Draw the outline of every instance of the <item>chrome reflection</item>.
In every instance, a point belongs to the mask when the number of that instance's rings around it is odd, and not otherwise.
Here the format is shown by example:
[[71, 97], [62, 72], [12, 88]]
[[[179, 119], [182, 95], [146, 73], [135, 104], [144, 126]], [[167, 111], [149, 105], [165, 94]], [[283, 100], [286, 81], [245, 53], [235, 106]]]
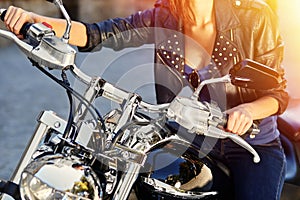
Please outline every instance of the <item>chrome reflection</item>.
[[188, 182], [184, 183], [181, 183], [179, 180], [175, 185], [175, 187], [179, 187], [181, 189], [186, 191], [188, 190], [192, 190], [196, 188], [205, 188], [206, 186], [211, 184], [213, 180], [213, 176], [210, 167], [209, 169], [206, 165], [202, 165], [202, 167], [199, 173], [195, 177], [191, 178]]
[[80, 162], [77, 158], [73, 158], [54, 155], [56, 156], [46, 156], [31, 162], [24, 170], [20, 182], [20, 190], [22, 199], [32, 199], [30, 200], [43, 199], [47, 200], [54, 199], [60, 199], [85, 200], [89, 199], [98, 200], [102, 199], [102, 191], [100, 186], [100, 182], [96, 175], [91, 168], [80, 163]]
[[[201, 158], [197, 156], [200, 152], [191, 147], [187, 148], [184, 141], [172, 141], [153, 150], [148, 155], [145, 172], [140, 178], [143, 184], [139, 186], [141, 191], [150, 191], [152, 187], [156, 192], [155, 193], [164, 196], [170, 196], [174, 195], [181, 198], [194, 199], [217, 195], [217, 192], [212, 189], [214, 180], [210, 160], [205, 157]], [[143, 187], [149, 188], [144, 190]]]
[[150, 186], [158, 192], [164, 194], [162, 193], [166, 193], [170, 195], [175, 195], [176, 197], [180, 197], [184, 199], [200, 199], [206, 197], [213, 196], [217, 195], [217, 192], [213, 191], [209, 192], [205, 192], [189, 191], [183, 190], [170, 185], [158, 180], [152, 178], [148, 178], [142, 177], [141, 180], [146, 184]]

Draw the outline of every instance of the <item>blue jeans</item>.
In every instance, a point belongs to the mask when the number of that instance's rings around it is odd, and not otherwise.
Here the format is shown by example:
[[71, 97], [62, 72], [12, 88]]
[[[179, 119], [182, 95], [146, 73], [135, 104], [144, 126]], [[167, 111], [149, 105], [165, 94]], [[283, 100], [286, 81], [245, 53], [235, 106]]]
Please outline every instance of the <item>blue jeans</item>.
[[273, 141], [266, 144], [253, 146], [262, 160], [258, 163], [253, 163], [253, 155], [229, 139], [222, 140], [218, 140], [212, 149], [209, 154], [223, 162], [229, 168], [233, 182], [234, 192], [234, 200], [279, 200], [284, 182], [286, 166], [286, 161], [279, 137]]
[[176, 131], [178, 135], [195, 144], [200, 149], [202, 153], [220, 161], [226, 165], [229, 169], [232, 180], [233, 188], [233, 193], [229, 195], [235, 197], [229, 198], [226, 196], [223, 200], [247, 200], [280, 200], [280, 198], [284, 182], [286, 170], [286, 160], [283, 148], [279, 137], [268, 143], [260, 145], [251, 145], [256, 150], [260, 157], [260, 163], [253, 163], [253, 155], [243, 148], [229, 139], [218, 139], [187, 133], [185, 129], [179, 128], [174, 124], [170, 124]]

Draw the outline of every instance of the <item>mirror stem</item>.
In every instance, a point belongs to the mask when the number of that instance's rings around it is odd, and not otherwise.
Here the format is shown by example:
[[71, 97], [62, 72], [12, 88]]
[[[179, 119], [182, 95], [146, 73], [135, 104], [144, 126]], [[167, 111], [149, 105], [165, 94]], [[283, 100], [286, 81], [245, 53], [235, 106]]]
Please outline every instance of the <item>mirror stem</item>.
[[61, 11], [63, 15], [66, 20], [67, 24], [65, 32], [62, 39], [65, 43], [68, 43], [69, 41], [71, 28], [72, 26], [71, 19], [64, 6], [63, 7], [63, 3], [62, 0], [54, 0], [53, 2]]
[[195, 91], [191, 97], [191, 99], [196, 100], [198, 100], [200, 93], [202, 89], [205, 85], [207, 85], [215, 83], [230, 83], [231, 81], [230, 75], [228, 75], [230, 74], [226, 75], [220, 78], [215, 78], [202, 81]]

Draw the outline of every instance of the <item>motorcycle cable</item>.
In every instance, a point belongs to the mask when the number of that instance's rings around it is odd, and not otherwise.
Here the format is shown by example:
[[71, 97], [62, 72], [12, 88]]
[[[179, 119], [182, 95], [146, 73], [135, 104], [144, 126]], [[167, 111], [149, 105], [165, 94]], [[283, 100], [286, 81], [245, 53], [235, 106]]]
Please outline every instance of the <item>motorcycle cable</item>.
[[[97, 117], [94, 115], [90, 108], [91, 107], [94, 110], [98, 117], [101, 123], [103, 130], [106, 130], [103, 118], [99, 111], [89, 102], [81, 95], [77, 92], [75, 91], [67, 85], [62, 82], [50, 73], [49, 73], [32, 60], [31, 61], [34, 66], [37, 66], [37, 68], [49, 77], [72, 94], [82, 103], [87, 107], [89, 111], [92, 115], [95, 120], [97, 121]], [[22, 27], [20, 31], [20, 32], [24, 37], [25, 38], [27, 37], [27, 33], [32, 23], [25, 23]], [[6, 10], [2, 12], [0, 18], [3, 22], [4, 20], [4, 18], [7, 12], [7, 10]], [[90, 107], [88, 107], [89, 105]]]
[[[104, 120], [101, 114], [94, 105], [93, 105], [86, 99], [80, 94], [74, 90], [69, 86], [64, 83], [64, 82], [60, 80], [56, 77], [43, 68], [33, 62], [34, 67], [35, 66], [43, 73], [54, 81], [68, 91], [77, 99], [85, 106], [92, 116], [94, 120], [98, 121], [99, 120], [101, 124], [101, 129], [99, 126], [99, 131], [101, 134], [102, 130], [106, 130], [106, 128]], [[96, 112], [97, 116], [95, 114]], [[93, 111], [94, 109], [94, 113]]]
[[[49, 73], [32, 60], [31, 59], [32, 64], [49, 77], [72, 94], [82, 103], [87, 107], [89, 111], [92, 115], [95, 120], [97, 120], [97, 117], [94, 116], [93, 113], [88, 106], [92, 107], [92, 108], [95, 112], [97, 115], [99, 119], [102, 124], [102, 128], [106, 131], [105, 126], [103, 118], [99, 111], [89, 102], [81, 95], [68, 86], [70, 86], [70, 84], [69, 83], [65, 84], [65, 83], [58, 79], [50, 73]], [[26, 38], [28, 30], [32, 24], [33, 23], [25, 23], [22, 27], [20, 31], [21, 34]], [[1, 13], [0, 18], [3, 22], [7, 11], [8, 10], [6, 10]]]
[[107, 147], [108, 150], [111, 147], [115, 146], [115, 145], [126, 130], [132, 125], [146, 126], [152, 123], [148, 122], [141, 122], [135, 121], [131, 121], [127, 123], [118, 131], [116, 132], [118, 133], [114, 133], [114, 137], [112, 139], [110, 143]]
[[[74, 110], [74, 106], [72, 93], [68, 90], [66, 90], [69, 101], [69, 106], [70, 104], [68, 119], [66, 127], [63, 134], [63, 138], [66, 139], [70, 137], [73, 141], [74, 133], [71, 135], [69, 134], [71, 130], [73, 124], [74, 118], [74, 114], [73, 116]], [[70, 85], [70, 84], [67, 77], [65, 70], [62, 70], [61, 75], [62, 79], [62, 83], [69, 87]], [[65, 140], [62, 140], [58, 146], [55, 151], [57, 152], [61, 152], [63, 147], [65, 144]]]

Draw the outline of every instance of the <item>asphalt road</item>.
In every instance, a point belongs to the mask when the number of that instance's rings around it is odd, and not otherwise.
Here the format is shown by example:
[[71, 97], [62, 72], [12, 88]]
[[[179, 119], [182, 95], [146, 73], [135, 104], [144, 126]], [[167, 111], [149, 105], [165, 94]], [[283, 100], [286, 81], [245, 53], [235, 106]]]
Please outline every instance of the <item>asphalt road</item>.
[[39, 72], [36, 68], [32, 67], [30, 63], [22, 53], [13, 45], [5, 48], [0, 48], [0, 139], [0, 179], [8, 179], [11, 175], [21, 156], [23, 151], [35, 128], [37, 116], [41, 110], [55, 110], [64, 112], [67, 108], [66, 106], [67, 100], [62, 89], [55, 85], [55, 83]]

